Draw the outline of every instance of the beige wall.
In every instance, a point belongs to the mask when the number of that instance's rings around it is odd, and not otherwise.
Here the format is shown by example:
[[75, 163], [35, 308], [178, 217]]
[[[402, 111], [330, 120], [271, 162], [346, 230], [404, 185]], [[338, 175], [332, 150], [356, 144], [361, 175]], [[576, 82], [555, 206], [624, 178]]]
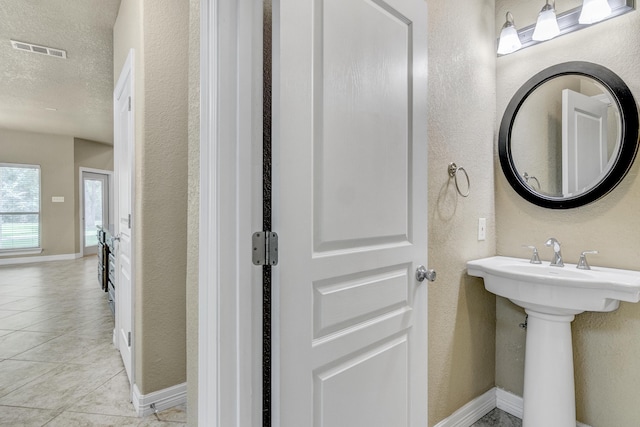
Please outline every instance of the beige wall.
[[[495, 255], [493, 148], [495, 128], [495, 57], [494, 0], [467, 1], [463, 0], [429, 0], [429, 163], [429, 266], [438, 272], [437, 281], [429, 285], [429, 426], [433, 425], [494, 386], [495, 331], [495, 297], [485, 291], [481, 280], [467, 276], [464, 265], [468, 260]], [[471, 182], [469, 198], [460, 197], [447, 173], [447, 164], [454, 162], [468, 170]], [[487, 218], [487, 240], [477, 242], [477, 226], [479, 217]]]
[[[569, 210], [551, 210], [540, 208], [521, 199], [505, 180], [496, 157], [496, 196], [497, 252], [502, 255], [525, 256], [521, 244], [533, 244], [539, 247], [543, 260], [548, 260], [552, 254], [542, 243], [552, 235], [563, 243], [563, 254], [566, 261], [576, 263], [581, 250], [596, 249], [601, 252], [589, 260], [592, 265], [639, 269], [640, 246], [640, 181], [638, 174], [640, 164], [636, 161], [626, 178], [612, 193], [587, 206]], [[640, 352], [640, 304], [621, 303], [620, 309], [612, 313], [586, 313], [579, 315], [573, 323], [577, 410], [578, 420], [592, 426], [636, 426], [640, 417], [640, 407], [637, 403], [640, 363], [637, 356]], [[637, 101], [640, 97], [640, 30], [640, 12], [634, 12], [498, 59], [497, 64], [497, 119], [499, 123], [508, 101], [523, 82], [544, 68], [563, 62], [577, 60], [588, 61], [604, 65], [619, 75], [629, 86]], [[523, 311], [506, 300], [498, 298], [496, 336], [496, 384], [521, 396], [522, 391], [525, 333], [517, 325], [525, 319]], [[526, 2], [530, 10], [519, 0], [497, 0], [495, 33], [499, 31], [506, 10], [513, 10], [518, 25], [525, 25], [534, 22], [538, 6]]]
[[[74, 210], [76, 195], [74, 191], [74, 142], [72, 137], [0, 129], [0, 162], [40, 165], [41, 169], [41, 246], [44, 251], [36, 256], [68, 255], [75, 254], [75, 240], [78, 233], [74, 225]], [[64, 203], [52, 203], [52, 196], [64, 196]]]
[[114, 29], [114, 76], [118, 76], [130, 48], [135, 48], [134, 88], [135, 142], [135, 204], [134, 208], [135, 256], [135, 353], [136, 383], [143, 395], [186, 381], [186, 315], [187, 195], [188, 45], [189, 4], [179, 0], [123, 0]]
[[[113, 170], [113, 146], [64, 136], [0, 129], [0, 163], [19, 163], [41, 165], [41, 246], [44, 252], [32, 256], [73, 255], [80, 252], [79, 188], [79, 168], [84, 167], [108, 170]], [[50, 199], [54, 196], [63, 196], [65, 201], [61, 203], [53, 203]]]
[[80, 253], [80, 210], [79, 199], [80, 178], [79, 171], [81, 167], [103, 170], [113, 171], [113, 146], [88, 140], [78, 138], [74, 138], [74, 192], [77, 196], [74, 204], [76, 237], [75, 242], [75, 252]]
[[189, 173], [188, 180], [189, 184], [188, 197], [188, 224], [187, 237], [188, 241], [187, 254], [187, 309], [187, 376], [188, 426], [197, 426], [198, 398], [198, 299], [199, 237], [199, 151], [200, 90], [199, 54], [200, 44], [200, 0], [190, 0], [189, 73], [189, 120], [188, 165]]

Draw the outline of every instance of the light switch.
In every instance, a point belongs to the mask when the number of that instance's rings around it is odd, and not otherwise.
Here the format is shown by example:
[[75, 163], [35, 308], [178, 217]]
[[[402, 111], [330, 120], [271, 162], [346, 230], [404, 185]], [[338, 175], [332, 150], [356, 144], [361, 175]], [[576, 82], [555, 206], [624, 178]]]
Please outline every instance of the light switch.
[[52, 202], [55, 203], [63, 203], [64, 201], [64, 196], [53, 196], [52, 198]]

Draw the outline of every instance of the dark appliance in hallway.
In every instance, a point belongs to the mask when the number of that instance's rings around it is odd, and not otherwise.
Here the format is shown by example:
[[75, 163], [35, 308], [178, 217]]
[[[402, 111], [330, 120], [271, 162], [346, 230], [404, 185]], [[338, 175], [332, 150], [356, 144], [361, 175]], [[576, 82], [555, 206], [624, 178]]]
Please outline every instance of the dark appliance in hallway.
[[113, 315], [115, 315], [115, 261], [116, 239], [112, 236], [110, 232], [99, 227], [97, 231], [98, 241], [98, 281], [103, 291], [106, 292], [108, 305]]

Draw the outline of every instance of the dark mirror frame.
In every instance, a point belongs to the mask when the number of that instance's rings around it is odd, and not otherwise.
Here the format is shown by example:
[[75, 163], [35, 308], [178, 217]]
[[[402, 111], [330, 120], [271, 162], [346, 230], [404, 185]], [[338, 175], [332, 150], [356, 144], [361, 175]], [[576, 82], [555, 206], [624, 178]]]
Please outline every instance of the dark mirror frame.
[[[598, 200], [614, 189], [627, 173], [634, 161], [638, 148], [639, 124], [638, 109], [634, 98], [630, 90], [623, 80], [609, 69], [597, 64], [586, 62], [575, 61], [559, 64], [548, 68], [531, 77], [514, 95], [507, 107], [500, 126], [498, 144], [500, 162], [507, 181], [520, 196], [532, 203], [546, 208], [559, 209], [566, 209], [579, 207]], [[512, 129], [518, 112], [526, 99], [537, 88], [549, 80], [566, 75], [576, 75], [592, 78], [602, 85], [609, 91], [617, 105], [621, 121], [620, 145], [612, 166], [603, 178], [592, 188], [578, 195], [571, 197], [552, 197], [538, 193], [528, 185], [518, 173], [514, 164], [511, 147], [511, 139]]]

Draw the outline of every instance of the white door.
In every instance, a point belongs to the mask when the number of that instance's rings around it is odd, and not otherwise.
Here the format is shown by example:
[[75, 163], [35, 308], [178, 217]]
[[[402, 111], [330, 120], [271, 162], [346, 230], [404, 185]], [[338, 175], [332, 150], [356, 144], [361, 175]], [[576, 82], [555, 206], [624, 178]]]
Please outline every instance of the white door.
[[82, 174], [81, 187], [82, 197], [81, 216], [83, 255], [93, 254], [97, 254], [97, 227], [103, 227], [107, 228], [109, 224], [109, 175], [105, 174], [83, 171]]
[[133, 213], [132, 206], [134, 183], [133, 163], [134, 133], [133, 110], [132, 105], [133, 51], [131, 51], [122, 71], [114, 92], [115, 128], [115, 140], [114, 144], [116, 196], [115, 223], [116, 233], [119, 239], [116, 255], [116, 329], [115, 344], [119, 348], [130, 383], [133, 383], [132, 369], [133, 295], [133, 252], [132, 237]]
[[563, 111], [562, 126], [563, 137], [562, 142], [562, 160], [563, 194], [567, 196], [581, 192], [597, 183], [608, 164], [608, 123], [607, 118], [608, 104], [596, 98], [590, 97], [568, 89], [564, 89], [562, 94], [563, 98], [562, 107]]
[[423, 427], [427, 425], [427, 286], [414, 278], [417, 267], [427, 262], [427, 13], [425, 0], [281, 0], [274, 10], [277, 37], [274, 41], [274, 229], [279, 235], [279, 265], [274, 268], [274, 425], [284, 427]]

